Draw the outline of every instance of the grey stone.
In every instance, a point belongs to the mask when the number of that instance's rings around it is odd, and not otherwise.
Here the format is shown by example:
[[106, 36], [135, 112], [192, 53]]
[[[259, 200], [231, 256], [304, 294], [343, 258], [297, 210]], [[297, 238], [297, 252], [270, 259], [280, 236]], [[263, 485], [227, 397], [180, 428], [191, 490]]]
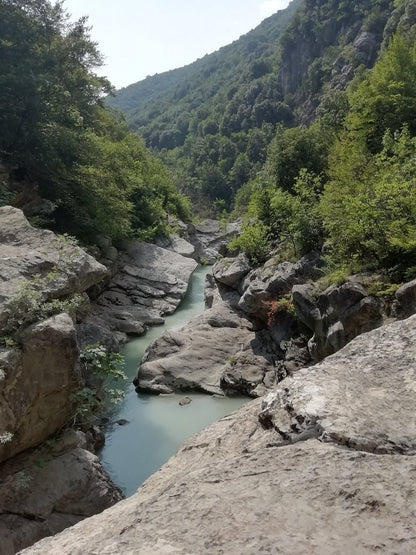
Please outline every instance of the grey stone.
[[273, 258], [263, 266], [248, 274], [242, 285], [242, 294], [239, 304], [240, 309], [249, 314], [255, 315], [258, 318], [267, 319], [268, 307], [269, 302], [276, 300], [289, 293], [295, 284], [303, 283], [309, 279], [314, 279], [322, 275], [321, 267], [322, 261], [319, 255], [315, 253], [301, 258], [297, 263], [285, 262], [280, 262], [274, 263]]
[[212, 270], [213, 275], [217, 281], [228, 286], [238, 288], [240, 280], [252, 269], [249, 261], [244, 254], [240, 254], [237, 258], [224, 258], [217, 261]]
[[17, 551], [36, 542], [43, 537], [55, 534], [81, 520], [104, 510], [123, 498], [122, 493], [111, 481], [100, 465], [97, 457], [85, 449], [86, 440], [84, 434], [68, 430], [61, 439], [50, 445], [21, 455], [9, 462], [0, 465], [0, 555], [13, 555]]
[[406, 316], [410, 316], [416, 312], [416, 279], [403, 285], [396, 291], [396, 298], [399, 304], [399, 309], [400, 315]]
[[308, 344], [312, 356], [315, 360], [319, 360], [337, 351], [358, 335], [381, 325], [383, 321], [381, 303], [375, 298], [367, 295], [363, 285], [350, 281], [339, 286], [333, 285], [323, 292], [318, 292], [314, 285], [295, 285], [292, 290], [292, 297], [298, 318], [311, 329], [314, 335]]
[[173, 313], [186, 293], [190, 277], [197, 266], [196, 261], [155, 245], [134, 241], [124, 245], [124, 250], [119, 253], [118, 262], [118, 270], [109, 283], [105, 291], [99, 295], [89, 315], [86, 319], [86, 323], [117, 333], [140, 336], [146, 331], [146, 326], [162, 324], [164, 320], [163, 316]]
[[[238, 392], [250, 395], [262, 380], [266, 371], [270, 370], [270, 363], [260, 351], [257, 355], [252, 352], [252, 345], [256, 339], [252, 324], [241, 312], [236, 312], [227, 302], [219, 301], [202, 315], [194, 319], [180, 331], [165, 333], [151, 344], [146, 351], [134, 382], [138, 390], [156, 393], [167, 393], [175, 391], [192, 390], [222, 394], [224, 386], [228, 392]], [[230, 381], [232, 373], [234, 377], [231, 385]], [[229, 381], [222, 376], [229, 376]]]
[[19, 287], [23, 282], [31, 279], [35, 276], [43, 279], [42, 288], [49, 298], [61, 297], [82, 292], [108, 275], [107, 269], [84, 251], [66, 241], [59, 238], [50, 231], [42, 230], [34, 228], [29, 224], [21, 210], [7, 206], [0, 208], [0, 326], [5, 325], [8, 317], [7, 310], [7, 305], [10, 300], [18, 291]]
[[12, 434], [11, 441], [4, 443], [0, 442], [0, 461], [8, 458], [45, 440], [57, 430], [66, 425], [73, 415], [73, 407], [70, 398], [79, 386], [80, 378], [78, 365], [79, 353], [74, 325], [69, 315], [61, 314], [27, 328], [22, 339], [23, 345], [22, 350], [0, 351], [0, 435], [6, 432]]
[[46, 539], [25, 551], [25, 555], [116, 553], [238, 554], [271, 553], [326, 555], [345, 553], [368, 555], [378, 552], [408, 555], [415, 552], [416, 523], [414, 516], [416, 509], [415, 461], [416, 433], [414, 410], [416, 399], [415, 349], [416, 341], [416, 316], [358, 336], [340, 351], [323, 362], [284, 381], [266, 398], [255, 400], [194, 436], [162, 468], [142, 485], [136, 494], [99, 515], [86, 520], [52, 538]]

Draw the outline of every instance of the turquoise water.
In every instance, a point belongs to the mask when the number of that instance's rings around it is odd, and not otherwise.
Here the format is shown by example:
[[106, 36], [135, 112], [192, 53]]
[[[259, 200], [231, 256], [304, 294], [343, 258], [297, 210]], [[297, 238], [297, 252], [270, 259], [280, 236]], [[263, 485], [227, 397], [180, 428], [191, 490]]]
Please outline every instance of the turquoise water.
[[[224, 398], [200, 394], [186, 394], [192, 401], [189, 405], [180, 406], [179, 402], [185, 394], [178, 394], [158, 396], [152, 396], [136, 393], [132, 384], [130, 384], [113, 420], [127, 419], [128, 423], [122, 426], [115, 424], [107, 430], [105, 446], [100, 454], [101, 462], [113, 480], [127, 496], [132, 495], [143, 481], [157, 470], [174, 454], [186, 439], [206, 426], [240, 407], [248, 399], [242, 398]], [[191, 318], [203, 312], [204, 306], [204, 289], [205, 277], [210, 268], [202, 266], [194, 272], [186, 296], [175, 313], [167, 318], [164, 325], [151, 328], [146, 335], [129, 342], [125, 347], [123, 352], [126, 363], [125, 370], [130, 380], [135, 377], [139, 363], [148, 344], [165, 331], [181, 329]]]

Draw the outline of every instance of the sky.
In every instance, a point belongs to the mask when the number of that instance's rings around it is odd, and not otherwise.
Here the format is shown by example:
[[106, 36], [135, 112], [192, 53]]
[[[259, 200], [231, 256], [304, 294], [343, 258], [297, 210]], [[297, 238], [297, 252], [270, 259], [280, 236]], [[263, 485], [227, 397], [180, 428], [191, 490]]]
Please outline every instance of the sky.
[[65, 0], [65, 6], [74, 21], [84, 15], [88, 16], [88, 25], [92, 28], [90, 33], [93, 40], [98, 43], [99, 49], [104, 56], [106, 65], [97, 73], [107, 76], [117, 89], [142, 80], [147, 76], [184, 66], [230, 43], [258, 25], [262, 20], [288, 5], [290, 0], [115, 0]]

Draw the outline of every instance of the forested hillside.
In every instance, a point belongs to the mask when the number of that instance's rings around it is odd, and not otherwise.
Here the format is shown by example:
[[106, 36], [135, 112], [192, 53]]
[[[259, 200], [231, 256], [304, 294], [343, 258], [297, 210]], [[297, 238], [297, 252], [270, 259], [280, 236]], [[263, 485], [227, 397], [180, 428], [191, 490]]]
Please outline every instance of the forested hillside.
[[415, 38], [416, 0], [343, 1], [339, 0], [305, 0], [292, 4], [231, 45], [185, 68], [147, 79], [120, 92], [112, 104], [125, 108], [128, 124], [172, 167], [180, 188], [205, 208], [211, 200], [211, 211], [234, 208], [235, 214], [244, 214], [248, 222], [242, 236], [234, 242], [234, 248], [244, 248], [255, 262], [264, 259], [272, 248], [284, 241], [287, 255], [297, 256], [325, 243], [328, 261], [339, 273], [369, 268], [381, 270], [396, 281], [414, 275], [416, 264], [416, 77]]
[[268, 146], [280, 128], [312, 123], [321, 102], [332, 103], [339, 101], [331, 92], [345, 90], [355, 75], [374, 65], [380, 50], [399, 25], [406, 24], [398, 14], [404, 5], [392, 0], [363, 1], [317, 0], [299, 0], [267, 19], [258, 27], [230, 45], [184, 68], [154, 76], [120, 91], [109, 102], [125, 112], [129, 126], [146, 140], [147, 145], [156, 150], [174, 171], [180, 188], [197, 201], [203, 196], [220, 208], [231, 208], [236, 191], [259, 172], [265, 163]]
[[151, 236], [166, 229], [167, 211], [186, 217], [188, 210], [187, 201], [175, 191], [167, 170], [160, 161], [148, 152], [142, 140], [128, 130], [127, 126], [104, 105], [104, 98], [111, 90], [110, 82], [96, 74], [103, 62], [96, 46], [90, 39], [85, 18], [71, 24], [62, 2], [51, 3], [47, 0], [0, 0], [0, 162], [0, 204], [10, 203], [24, 209], [33, 222], [75, 235], [88, 243], [102, 233], [117, 239], [132, 235]]

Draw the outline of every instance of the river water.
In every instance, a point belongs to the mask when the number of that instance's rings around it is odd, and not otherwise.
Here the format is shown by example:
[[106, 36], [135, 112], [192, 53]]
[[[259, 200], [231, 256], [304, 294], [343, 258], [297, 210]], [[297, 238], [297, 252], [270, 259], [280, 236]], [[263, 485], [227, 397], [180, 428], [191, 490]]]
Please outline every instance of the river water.
[[[128, 420], [126, 425], [113, 424], [106, 432], [106, 443], [100, 454], [101, 462], [115, 483], [122, 489], [126, 496], [132, 495], [143, 481], [157, 470], [175, 453], [185, 440], [209, 424], [232, 412], [246, 402], [247, 398], [225, 398], [195, 393], [187, 394], [193, 401], [188, 405], [180, 406], [179, 402], [186, 394], [176, 394], [159, 396], [153, 396], [136, 393], [132, 383], [126, 389], [125, 396], [112, 420]], [[191, 318], [203, 312], [204, 306], [204, 289], [205, 277], [210, 267], [199, 267], [192, 276], [186, 296], [174, 314], [166, 318], [165, 325], [150, 328], [146, 335], [129, 342], [123, 350], [126, 364], [125, 371], [130, 381], [135, 377], [139, 363], [148, 344], [167, 330], [177, 330], [184, 326]]]

